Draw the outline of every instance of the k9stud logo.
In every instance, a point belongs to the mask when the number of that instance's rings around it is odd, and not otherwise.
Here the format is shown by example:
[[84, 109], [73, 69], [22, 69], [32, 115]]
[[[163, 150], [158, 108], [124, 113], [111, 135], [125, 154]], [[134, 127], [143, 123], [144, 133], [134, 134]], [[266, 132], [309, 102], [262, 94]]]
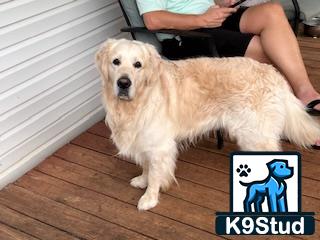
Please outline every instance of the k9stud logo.
[[301, 157], [299, 153], [295, 152], [239, 152], [231, 155], [230, 172], [231, 179], [230, 184], [230, 195], [231, 213], [217, 213], [216, 224], [216, 233], [222, 235], [310, 235], [314, 233], [314, 222], [313, 213], [301, 213]]

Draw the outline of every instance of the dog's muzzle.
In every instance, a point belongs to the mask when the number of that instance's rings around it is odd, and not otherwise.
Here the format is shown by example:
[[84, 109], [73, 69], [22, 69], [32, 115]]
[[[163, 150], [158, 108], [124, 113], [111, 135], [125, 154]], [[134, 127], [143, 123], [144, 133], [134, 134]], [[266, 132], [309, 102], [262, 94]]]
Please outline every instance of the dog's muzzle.
[[118, 79], [117, 84], [119, 92], [118, 93], [118, 97], [121, 99], [125, 100], [129, 100], [129, 91], [130, 87], [132, 84], [131, 80], [127, 77], [126, 76]]

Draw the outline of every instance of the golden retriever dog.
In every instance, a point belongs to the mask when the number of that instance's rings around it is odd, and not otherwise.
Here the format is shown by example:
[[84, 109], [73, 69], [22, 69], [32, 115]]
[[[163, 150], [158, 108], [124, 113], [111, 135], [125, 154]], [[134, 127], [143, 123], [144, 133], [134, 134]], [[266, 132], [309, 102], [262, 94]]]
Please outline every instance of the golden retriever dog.
[[96, 55], [96, 62], [102, 77], [103, 95], [103, 100], [106, 112], [106, 123], [110, 128], [112, 133], [111, 137], [122, 156], [131, 158], [143, 168], [142, 175], [131, 179], [131, 185], [138, 188], [148, 188], [138, 203], [138, 210], [147, 210], [156, 206], [158, 202], [160, 188], [165, 191], [174, 180], [175, 165], [178, 152], [178, 144], [182, 141], [192, 141], [214, 129], [224, 128], [235, 139], [242, 150], [253, 151], [277, 151], [282, 150], [279, 143], [281, 136], [286, 138], [297, 145], [307, 147], [315, 143], [320, 137], [320, 129], [315, 120], [306, 113], [302, 104], [293, 94], [285, 79], [274, 67], [243, 57], [227, 58], [198, 58], [176, 61], [163, 60], [153, 46], [136, 41], [110, 39], [104, 43]]

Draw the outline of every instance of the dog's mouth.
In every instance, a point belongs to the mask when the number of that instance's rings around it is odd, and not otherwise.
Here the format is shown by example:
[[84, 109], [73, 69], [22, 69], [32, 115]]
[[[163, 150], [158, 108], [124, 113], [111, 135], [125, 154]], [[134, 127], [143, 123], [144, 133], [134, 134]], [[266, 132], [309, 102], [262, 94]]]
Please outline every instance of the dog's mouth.
[[120, 100], [131, 101], [131, 97], [130, 99], [129, 95], [127, 88], [126, 90], [122, 89], [119, 89], [118, 96]]

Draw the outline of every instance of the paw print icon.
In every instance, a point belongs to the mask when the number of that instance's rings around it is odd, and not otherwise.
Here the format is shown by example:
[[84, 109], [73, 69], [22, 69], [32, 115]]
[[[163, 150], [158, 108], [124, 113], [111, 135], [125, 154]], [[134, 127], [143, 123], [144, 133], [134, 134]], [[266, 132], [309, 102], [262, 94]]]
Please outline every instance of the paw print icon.
[[240, 164], [238, 168], [236, 170], [240, 177], [248, 177], [248, 176], [251, 171], [251, 170], [247, 164], [243, 165], [244, 164]]

